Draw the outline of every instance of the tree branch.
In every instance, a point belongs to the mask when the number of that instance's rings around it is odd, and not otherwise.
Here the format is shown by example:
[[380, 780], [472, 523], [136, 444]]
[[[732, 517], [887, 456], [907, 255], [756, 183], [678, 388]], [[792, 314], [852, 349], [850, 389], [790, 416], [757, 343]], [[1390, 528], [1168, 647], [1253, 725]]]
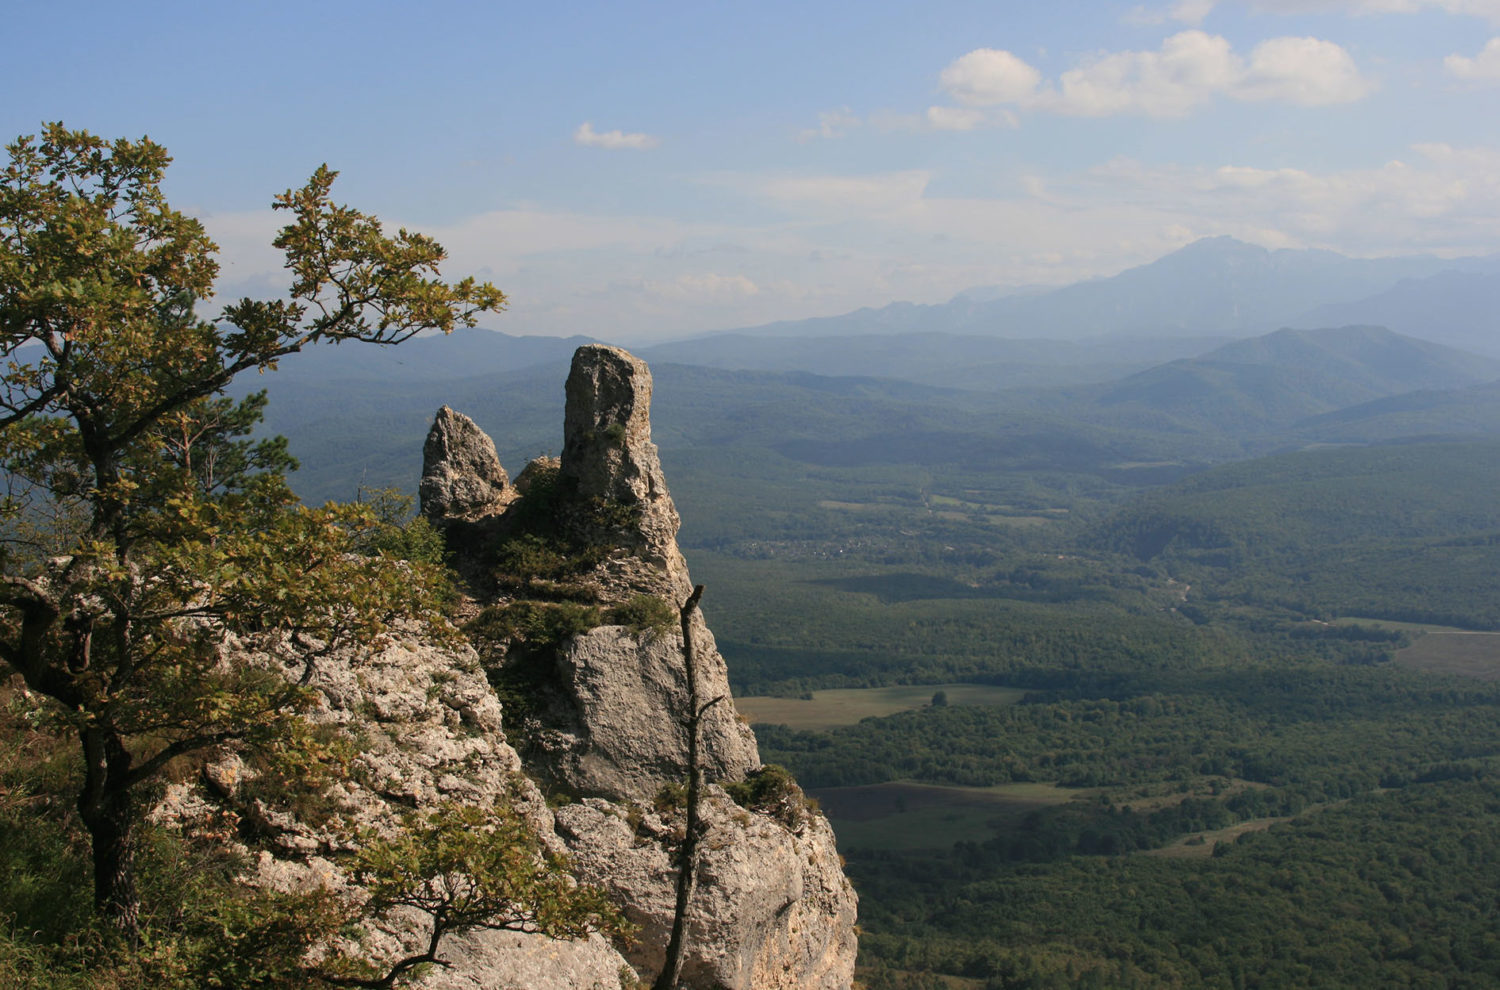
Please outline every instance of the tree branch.
[[247, 733], [241, 729], [230, 730], [226, 729], [211, 733], [206, 733], [180, 739], [166, 746], [148, 759], [135, 766], [126, 778], [126, 786], [132, 787], [144, 781], [160, 770], [169, 762], [177, 757], [202, 749], [243, 738]]

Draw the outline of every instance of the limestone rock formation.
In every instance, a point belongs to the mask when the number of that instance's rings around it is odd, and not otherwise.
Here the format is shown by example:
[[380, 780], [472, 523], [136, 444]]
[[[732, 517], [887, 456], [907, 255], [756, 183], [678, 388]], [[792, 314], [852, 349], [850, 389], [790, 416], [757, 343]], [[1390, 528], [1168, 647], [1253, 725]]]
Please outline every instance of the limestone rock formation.
[[[270, 805], [258, 795], [253, 773], [232, 753], [204, 767], [205, 788], [200, 792], [189, 782], [172, 784], [154, 814], [158, 821], [192, 831], [222, 830], [227, 813], [240, 821], [239, 834], [254, 838], [231, 842], [255, 864], [253, 883], [287, 892], [318, 888], [349, 889], [338, 862], [352, 832], [362, 828], [389, 828], [408, 809], [430, 809], [445, 801], [488, 805], [502, 796], [555, 851], [564, 851], [542, 793], [520, 773], [520, 761], [503, 736], [501, 708], [472, 648], [444, 647], [425, 641], [421, 627], [408, 624], [375, 648], [352, 648], [321, 658], [308, 685], [317, 691], [318, 704], [307, 716], [318, 725], [343, 728], [361, 741], [350, 775], [327, 793], [337, 823], [317, 825]], [[574, 941], [554, 941], [539, 935], [476, 930], [445, 942], [441, 955], [448, 964], [417, 985], [433, 990], [617, 990], [626, 960], [600, 936]], [[411, 930], [393, 929], [367, 932], [368, 948], [394, 956], [412, 945]], [[265, 657], [268, 666], [277, 666], [279, 658]]]
[[576, 350], [567, 381], [564, 442], [560, 466], [561, 478], [575, 489], [578, 496], [628, 507], [636, 514], [629, 536], [629, 553], [614, 556], [602, 564], [596, 576], [609, 594], [624, 595], [631, 592], [662, 594], [679, 603], [691, 593], [692, 586], [675, 538], [681, 523], [663, 477], [657, 448], [651, 440], [649, 413], [653, 382], [646, 364], [620, 348], [590, 344]]
[[[526, 539], [557, 542], [575, 557], [588, 557], [587, 572], [572, 576], [575, 599], [579, 588], [603, 605], [620, 605], [640, 596], [657, 599], [672, 614], [692, 591], [692, 581], [676, 540], [680, 519], [665, 482], [650, 429], [651, 374], [645, 364], [622, 349], [591, 344], [577, 349], [567, 381], [564, 442], [561, 462], [539, 461], [527, 466], [512, 492], [556, 468], [556, 483], [545, 492], [554, 502], [542, 509], [515, 495], [483, 516], [466, 515], [463, 520]], [[511, 726], [525, 741], [520, 747], [529, 771], [546, 785], [579, 795], [646, 800], [667, 780], [686, 774], [683, 720], [688, 707], [679, 633], [673, 621], [670, 628], [643, 635], [605, 624], [553, 649], [536, 650], [532, 644], [512, 643], [500, 663], [509, 669], [526, 668], [527, 711], [516, 713]], [[711, 780], [736, 780], [760, 763], [753, 734], [727, 702], [708, 711], [701, 730], [705, 769]], [[692, 621], [701, 699], [729, 696], [727, 670], [700, 613]], [[469, 419], [444, 408], [428, 437], [463, 435], [462, 450], [494, 450], [494, 444]], [[446, 478], [467, 477], [467, 460], [429, 462], [428, 474]], [[492, 569], [494, 561], [468, 562], [469, 571]], [[548, 676], [536, 676], [538, 664], [548, 665]], [[555, 579], [545, 593], [557, 592]]]
[[493, 442], [469, 417], [456, 413], [446, 405], [440, 408], [424, 444], [423, 457], [423, 475], [419, 487], [421, 512], [435, 522], [453, 519], [469, 520], [499, 511], [517, 495], [499, 459]]
[[[320, 699], [310, 718], [359, 740], [353, 773], [328, 791], [340, 827], [314, 826], [257, 798], [253, 771], [229, 753], [209, 763], [199, 783], [174, 784], [157, 812], [159, 820], [202, 832], [221, 828], [227, 815], [247, 824], [232, 840], [257, 863], [253, 882], [287, 891], [322, 886], [357, 894], [339, 865], [354, 829], [387, 827], [407, 811], [453, 801], [487, 805], [502, 795], [552, 850], [569, 855], [579, 881], [606, 889], [640, 930], [635, 943], [615, 947], [597, 935], [571, 942], [514, 932], [472, 932], [443, 943], [446, 968], [434, 969], [417, 985], [434, 990], [624, 990], [658, 975], [672, 921], [677, 854], [686, 822], [671, 797], [686, 775], [688, 692], [677, 609], [693, 587], [675, 538], [678, 520], [650, 434], [651, 377], [644, 364], [618, 348], [580, 348], [569, 377], [562, 462], [534, 461], [511, 487], [488, 437], [466, 417], [442, 408], [424, 449], [423, 512], [442, 526], [470, 584], [469, 630], [479, 649], [438, 645], [420, 624], [395, 628], [383, 641], [319, 656], [310, 683]], [[700, 990], [849, 990], [853, 981], [856, 897], [841, 868], [830, 827], [788, 780], [768, 797], [755, 788], [774, 773], [761, 768], [753, 734], [734, 711], [725, 664], [698, 612], [691, 628], [700, 701], [722, 698], [703, 720], [701, 764], [707, 781], [698, 880], [689, 908], [682, 987]], [[415, 923], [367, 933], [367, 945], [394, 957], [422, 929]], [[267, 656], [267, 668], [298, 668]], [[543, 792], [565, 800], [551, 808]]]
[[[650, 430], [651, 374], [643, 362], [619, 348], [591, 344], [576, 351], [568, 378], [561, 463], [533, 462], [517, 483], [526, 492], [493, 518], [494, 532], [522, 539], [550, 538], [580, 571], [565, 580], [554, 567], [539, 594], [587, 592], [600, 606], [607, 623], [543, 645], [510, 639], [486, 659], [500, 683], [517, 678], [506, 727], [528, 773], [549, 790], [585, 797], [556, 811], [556, 830], [577, 865], [581, 879], [613, 890], [642, 932], [626, 956], [648, 980], [660, 969], [672, 915], [675, 843], [680, 839], [681, 809], [662, 809], [655, 799], [663, 784], [685, 779], [687, 692], [680, 631], [674, 622], [650, 630], [608, 623], [608, 609], [649, 597], [673, 617], [693, 586], [676, 540], [679, 520]], [[796, 787], [779, 808], [745, 809], [713, 786], [705, 804], [702, 873], [690, 910], [684, 985], [752, 990], [847, 988], [852, 982], [856, 898], [843, 872], [826, 819], [807, 809]], [[699, 612], [691, 622], [700, 702], [722, 697], [703, 719], [701, 761], [707, 780], [733, 783], [761, 766], [753, 735], [734, 710], [726, 667]], [[523, 601], [534, 589], [518, 581], [502, 591], [492, 610], [567, 608]], [[554, 528], [536, 527], [545, 514]]]

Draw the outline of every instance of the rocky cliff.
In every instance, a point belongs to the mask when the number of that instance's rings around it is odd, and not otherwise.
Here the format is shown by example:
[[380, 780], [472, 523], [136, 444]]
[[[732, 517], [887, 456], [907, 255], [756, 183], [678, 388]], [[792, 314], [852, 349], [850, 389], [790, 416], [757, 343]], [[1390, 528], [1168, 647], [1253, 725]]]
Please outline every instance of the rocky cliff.
[[[429, 988], [630, 988], [656, 979], [673, 917], [676, 852], [684, 835], [688, 694], [678, 610], [693, 586], [675, 539], [679, 521], [650, 434], [651, 375], [645, 364], [620, 349], [589, 345], [576, 353], [569, 378], [562, 458], [532, 462], [511, 484], [488, 437], [464, 415], [440, 409], [424, 450], [422, 513], [443, 532], [467, 587], [467, 631], [474, 646], [439, 646], [416, 625], [400, 629], [383, 645], [322, 658], [312, 682], [321, 700], [312, 718], [361, 740], [355, 771], [329, 795], [341, 810], [341, 829], [311, 825], [254, 798], [250, 769], [229, 756], [206, 767], [203, 786], [176, 784], [158, 813], [187, 827], [212, 828], [226, 807], [253, 823], [256, 882], [285, 890], [347, 885], [338, 857], [352, 827], [386, 825], [406, 810], [505, 799], [553, 851], [566, 853], [579, 881], [606, 889], [638, 931], [633, 941], [613, 947], [598, 935], [570, 942], [516, 932], [480, 931], [444, 942], [446, 966], [423, 977]], [[698, 612], [691, 619], [698, 698], [723, 699], [704, 714], [699, 757], [708, 785], [701, 812], [698, 883], [689, 906], [683, 986], [708, 990], [844, 989], [852, 986], [856, 899], [841, 869], [831, 829], [784, 773], [761, 767], [753, 735], [734, 710], [723, 660]], [[397, 925], [368, 935], [374, 948], [394, 954], [413, 934]]]

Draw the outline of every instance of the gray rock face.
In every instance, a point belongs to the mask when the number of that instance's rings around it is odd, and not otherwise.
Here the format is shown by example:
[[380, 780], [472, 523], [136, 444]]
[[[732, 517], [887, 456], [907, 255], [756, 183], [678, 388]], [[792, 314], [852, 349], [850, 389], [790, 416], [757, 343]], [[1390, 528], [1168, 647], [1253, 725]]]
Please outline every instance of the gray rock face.
[[[533, 734], [524, 750], [528, 770], [577, 794], [615, 799], [648, 800], [665, 780], [680, 780], [686, 775], [684, 718], [689, 709], [680, 629], [637, 635], [620, 626], [600, 627], [573, 639], [556, 652], [554, 692], [544, 730]], [[615, 548], [588, 577], [602, 601], [618, 603], [643, 594], [664, 600], [674, 613], [692, 591], [692, 581], [675, 539], [680, 519], [665, 482], [650, 427], [651, 375], [645, 363], [619, 348], [591, 344], [577, 350], [566, 386], [565, 439], [559, 470], [559, 483], [585, 505], [608, 505], [617, 521], [596, 538]], [[734, 712], [725, 665], [700, 614], [695, 612], [692, 623], [700, 703], [722, 696], [725, 700], [708, 711], [702, 726], [703, 766], [709, 780], [737, 780], [761, 764], [753, 734]]]
[[619, 555], [601, 565], [595, 577], [608, 594], [621, 599], [633, 593], [659, 594], [680, 604], [693, 590], [675, 537], [681, 522], [662, 473], [658, 451], [651, 439], [649, 412], [653, 384], [646, 364], [622, 349], [593, 344], [577, 349], [566, 385], [565, 435], [560, 468], [561, 477], [583, 499], [596, 499], [630, 508], [636, 516], [627, 537], [629, 554]]
[[599, 497], [630, 503], [640, 503], [667, 495], [658, 455], [651, 440], [649, 410], [653, 384], [647, 365], [620, 348], [590, 344], [576, 350], [566, 384], [564, 443], [561, 461], [562, 475], [576, 480], [580, 496]]
[[416, 984], [425, 990], [621, 990], [628, 986], [621, 974], [633, 982], [632, 970], [606, 940], [596, 934], [581, 940], [561, 943], [534, 935], [501, 931], [479, 931], [450, 939], [439, 954], [451, 967], [431, 972]]
[[[451, 801], [487, 806], [502, 796], [553, 851], [564, 851], [542, 794], [520, 771], [521, 763], [502, 732], [502, 711], [472, 649], [439, 647], [424, 640], [421, 626], [399, 627], [385, 643], [339, 651], [320, 660], [310, 684], [319, 694], [308, 719], [321, 725], [342, 727], [361, 738], [361, 748], [348, 779], [335, 784], [326, 796], [336, 805], [339, 827], [313, 825], [267, 806], [253, 797], [253, 779], [235, 754], [226, 754], [204, 767], [206, 794], [187, 782], [172, 784], [153, 814], [158, 822], [190, 831], [222, 829], [226, 810], [253, 822], [259, 839], [255, 849], [230, 841], [255, 864], [250, 883], [286, 892], [320, 888], [355, 892], [340, 865], [348, 835], [358, 828], [390, 829], [407, 809], [430, 809]], [[441, 955], [450, 966], [435, 970], [416, 985], [433, 990], [535, 990], [620, 990], [628, 962], [601, 937], [559, 942], [540, 935], [476, 930], [444, 941]], [[368, 948], [384, 958], [398, 958], [425, 936], [426, 922], [413, 914], [410, 928], [395, 926], [366, 932]], [[265, 656], [268, 667], [281, 667], [280, 657]], [[245, 648], [232, 641], [227, 649]]]
[[[557, 668], [565, 710], [549, 732], [526, 749], [527, 770], [574, 793], [619, 800], [649, 801], [665, 781], [686, 778], [686, 732], [683, 723], [688, 707], [680, 631], [637, 634], [622, 626], [603, 626], [575, 638], [558, 653]], [[738, 780], [760, 763], [753, 732], [738, 718], [729, 695], [726, 668], [709, 632], [698, 618], [693, 631], [701, 701], [726, 698], [705, 715], [700, 731], [701, 763], [707, 780]]]
[[419, 494], [422, 513], [435, 522], [454, 519], [471, 520], [501, 511], [516, 495], [500, 462], [493, 441], [469, 418], [443, 405], [439, 410], [424, 444], [423, 457], [424, 462]]
[[[855, 946], [856, 898], [841, 868], [831, 829], [822, 816], [804, 809], [800, 792], [789, 798], [795, 805], [777, 814], [741, 809], [720, 788], [710, 787], [702, 808], [703, 832], [698, 879], [689, 908], [683, 986], [735, 990], [847, 990], [851, 983]], [[662, 967], [673, 914], [675, 868], [667, 847], [683, 826], [681, 811], [664, 815], [639, 809], [622, 816], [620, 807], [600, 801], [587, 801], [557, 810], [558, 832], [568, 845], [581, 879], [620, 895], [631, 920], [642, 927], [636, 942], [624, 952], [640, 973], [657, 973]]]

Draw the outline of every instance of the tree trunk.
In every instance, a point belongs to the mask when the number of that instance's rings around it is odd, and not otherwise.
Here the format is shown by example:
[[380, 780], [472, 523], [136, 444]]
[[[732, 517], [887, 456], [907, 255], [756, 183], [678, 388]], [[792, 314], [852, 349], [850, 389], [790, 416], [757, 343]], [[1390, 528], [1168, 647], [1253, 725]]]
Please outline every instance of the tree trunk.
[[720, 696], [700, 705], [690, 621], [705, 588], [699, 584], [680, 609], [680, 618], [689, 707], [686, 721], [688, 777], [685, 833], [679, 856], [673, 923], [663, 968], [653, 986], [653, 990], [676, 990], [680, 979], [686, 935], [687, 912], [693, 889], [697, 864], [697, 847], [700, 829], [701, 771], [699, 764], [699, 734], [704, 713], [724, 699]]
[[135, 881], [134, 858], [135, 801], [128, 780], [132, 757], [115, 733], [96, 727], [85, 727], [79, 731], [85, 757], [85, 783], [79, 799], [80, 815], [90, 834], [94, 869], [94, 905], [96, 913], [133, 943], [139, 938], [140, 903]]

